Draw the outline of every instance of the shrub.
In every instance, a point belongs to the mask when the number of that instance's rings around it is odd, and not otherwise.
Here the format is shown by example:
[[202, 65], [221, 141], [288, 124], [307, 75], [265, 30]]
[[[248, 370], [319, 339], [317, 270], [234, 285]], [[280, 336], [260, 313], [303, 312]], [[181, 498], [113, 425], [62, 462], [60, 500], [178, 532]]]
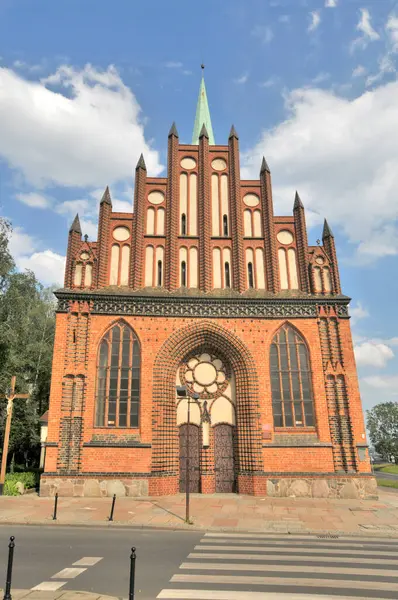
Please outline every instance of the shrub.
[[28, 471], [29, 472], [11, 473], [6, 475], [4, 491], [4, 495], [16, 496], [18, 493], [16, 486], [17, 482], [20, 482], [24, 484], [25, 489], [35, 488], [38, 482], [39, 474], [34, 472]]

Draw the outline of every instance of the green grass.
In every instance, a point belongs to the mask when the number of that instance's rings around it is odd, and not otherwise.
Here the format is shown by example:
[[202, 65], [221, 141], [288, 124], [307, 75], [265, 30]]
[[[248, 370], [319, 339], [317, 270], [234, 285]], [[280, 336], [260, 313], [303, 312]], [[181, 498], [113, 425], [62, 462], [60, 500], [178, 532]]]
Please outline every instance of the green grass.
[[398, 480], [382, 479], [377, 479], [377, 482], [378, 486], [394, 488], [398, 489]]
[[398, 465], [394, 464], [382, 464], [380, 465], [374, 465], [374, 471], [387, 473], [398, 474]]

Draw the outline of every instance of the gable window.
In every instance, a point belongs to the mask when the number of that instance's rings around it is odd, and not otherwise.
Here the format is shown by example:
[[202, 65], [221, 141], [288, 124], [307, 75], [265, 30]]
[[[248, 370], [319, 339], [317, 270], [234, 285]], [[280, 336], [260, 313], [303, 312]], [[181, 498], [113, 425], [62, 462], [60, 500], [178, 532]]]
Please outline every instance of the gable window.
[[184, 261], [182, 261], [181, 266], [181, 285], [185, 287], [186, 285], [186, 262]]
[[250, 261], [248, 264], [248, 278], [249, 288], [253, 288], [254, 286], [253, 267], [253, 265]]
[[227, 215], [223, 215], [223, 234], [224, 236], [228, 236], [228, 219]]
[[181, 235], [185, 236], [187, 234], [186, 221], [186, 215], [184, 214], [182, 214], [181, 219]]
[[226, 262], [225, 265], [225, 286], [226, 288], [230, 288], [231, 287], [230, 274], [230, 267], [229, 262]]
[[158, 260], [157, 265], [157, 286], [160, 287], [162, 286], [162, 261], [160, 260]]
[[96, 426], [103, 427], [138, 427], [139, 421], [140, 373], [140, 350], [138, 340], [132, 329], [124, 323], [117, 323], [104, 336], [99, 347], [97, 367], [96, 422]]
[[270, 369], [274, 423], [275, 427], [303, 427], [314, 426], [314, 418], [312, 388], [309, 358], [307, 347], [303, 339], [296, 330], [289, 326], [284, 326], [278, 331], [273, 340], [270, 349]]

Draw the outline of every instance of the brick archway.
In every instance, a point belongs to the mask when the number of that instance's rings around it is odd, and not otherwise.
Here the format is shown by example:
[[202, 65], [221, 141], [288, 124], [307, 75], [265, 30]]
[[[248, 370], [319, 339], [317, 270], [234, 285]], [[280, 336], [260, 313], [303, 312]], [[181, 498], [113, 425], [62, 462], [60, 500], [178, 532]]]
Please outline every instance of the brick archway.
[[254, 361], [247, 347], [236, 335], [211, 320], [193, 323], [174, 332], [162, 346], [155, 360], [153, 377], [152, 442], [152, 476], [150, 480], [150, 493], [154, 495], [173, 494], [178, 493], [179, 443], [176, 422], [175, 383], [176, 370], [181, 362], [191, 353], [197, 349], [207, 347], [219, 352], [229, 361], [234, 372], [236, 382], [238, 453], [237, 457], [238, 479], [238, 488], [241, 493], [264, 493], [265, 478], [260, 475], [263, 469], [261, 431], [259, 417], [258, 378]]

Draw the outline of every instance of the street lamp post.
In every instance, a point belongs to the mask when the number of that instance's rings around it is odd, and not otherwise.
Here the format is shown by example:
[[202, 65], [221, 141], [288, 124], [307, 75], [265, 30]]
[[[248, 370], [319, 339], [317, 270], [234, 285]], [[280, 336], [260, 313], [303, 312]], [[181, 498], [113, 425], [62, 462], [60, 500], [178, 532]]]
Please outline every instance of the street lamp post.
[[195, 401], [199, 398], [199, 394], [195, 393], [189, 394], [187, 390], [186, 386], [177, 386], [177, 395], [178, 397], [187, 399], [187, 427], [186, 450], [186, 516], [185, 522], [190, 523], [190, 407], [191, 399], [195, 400]]

